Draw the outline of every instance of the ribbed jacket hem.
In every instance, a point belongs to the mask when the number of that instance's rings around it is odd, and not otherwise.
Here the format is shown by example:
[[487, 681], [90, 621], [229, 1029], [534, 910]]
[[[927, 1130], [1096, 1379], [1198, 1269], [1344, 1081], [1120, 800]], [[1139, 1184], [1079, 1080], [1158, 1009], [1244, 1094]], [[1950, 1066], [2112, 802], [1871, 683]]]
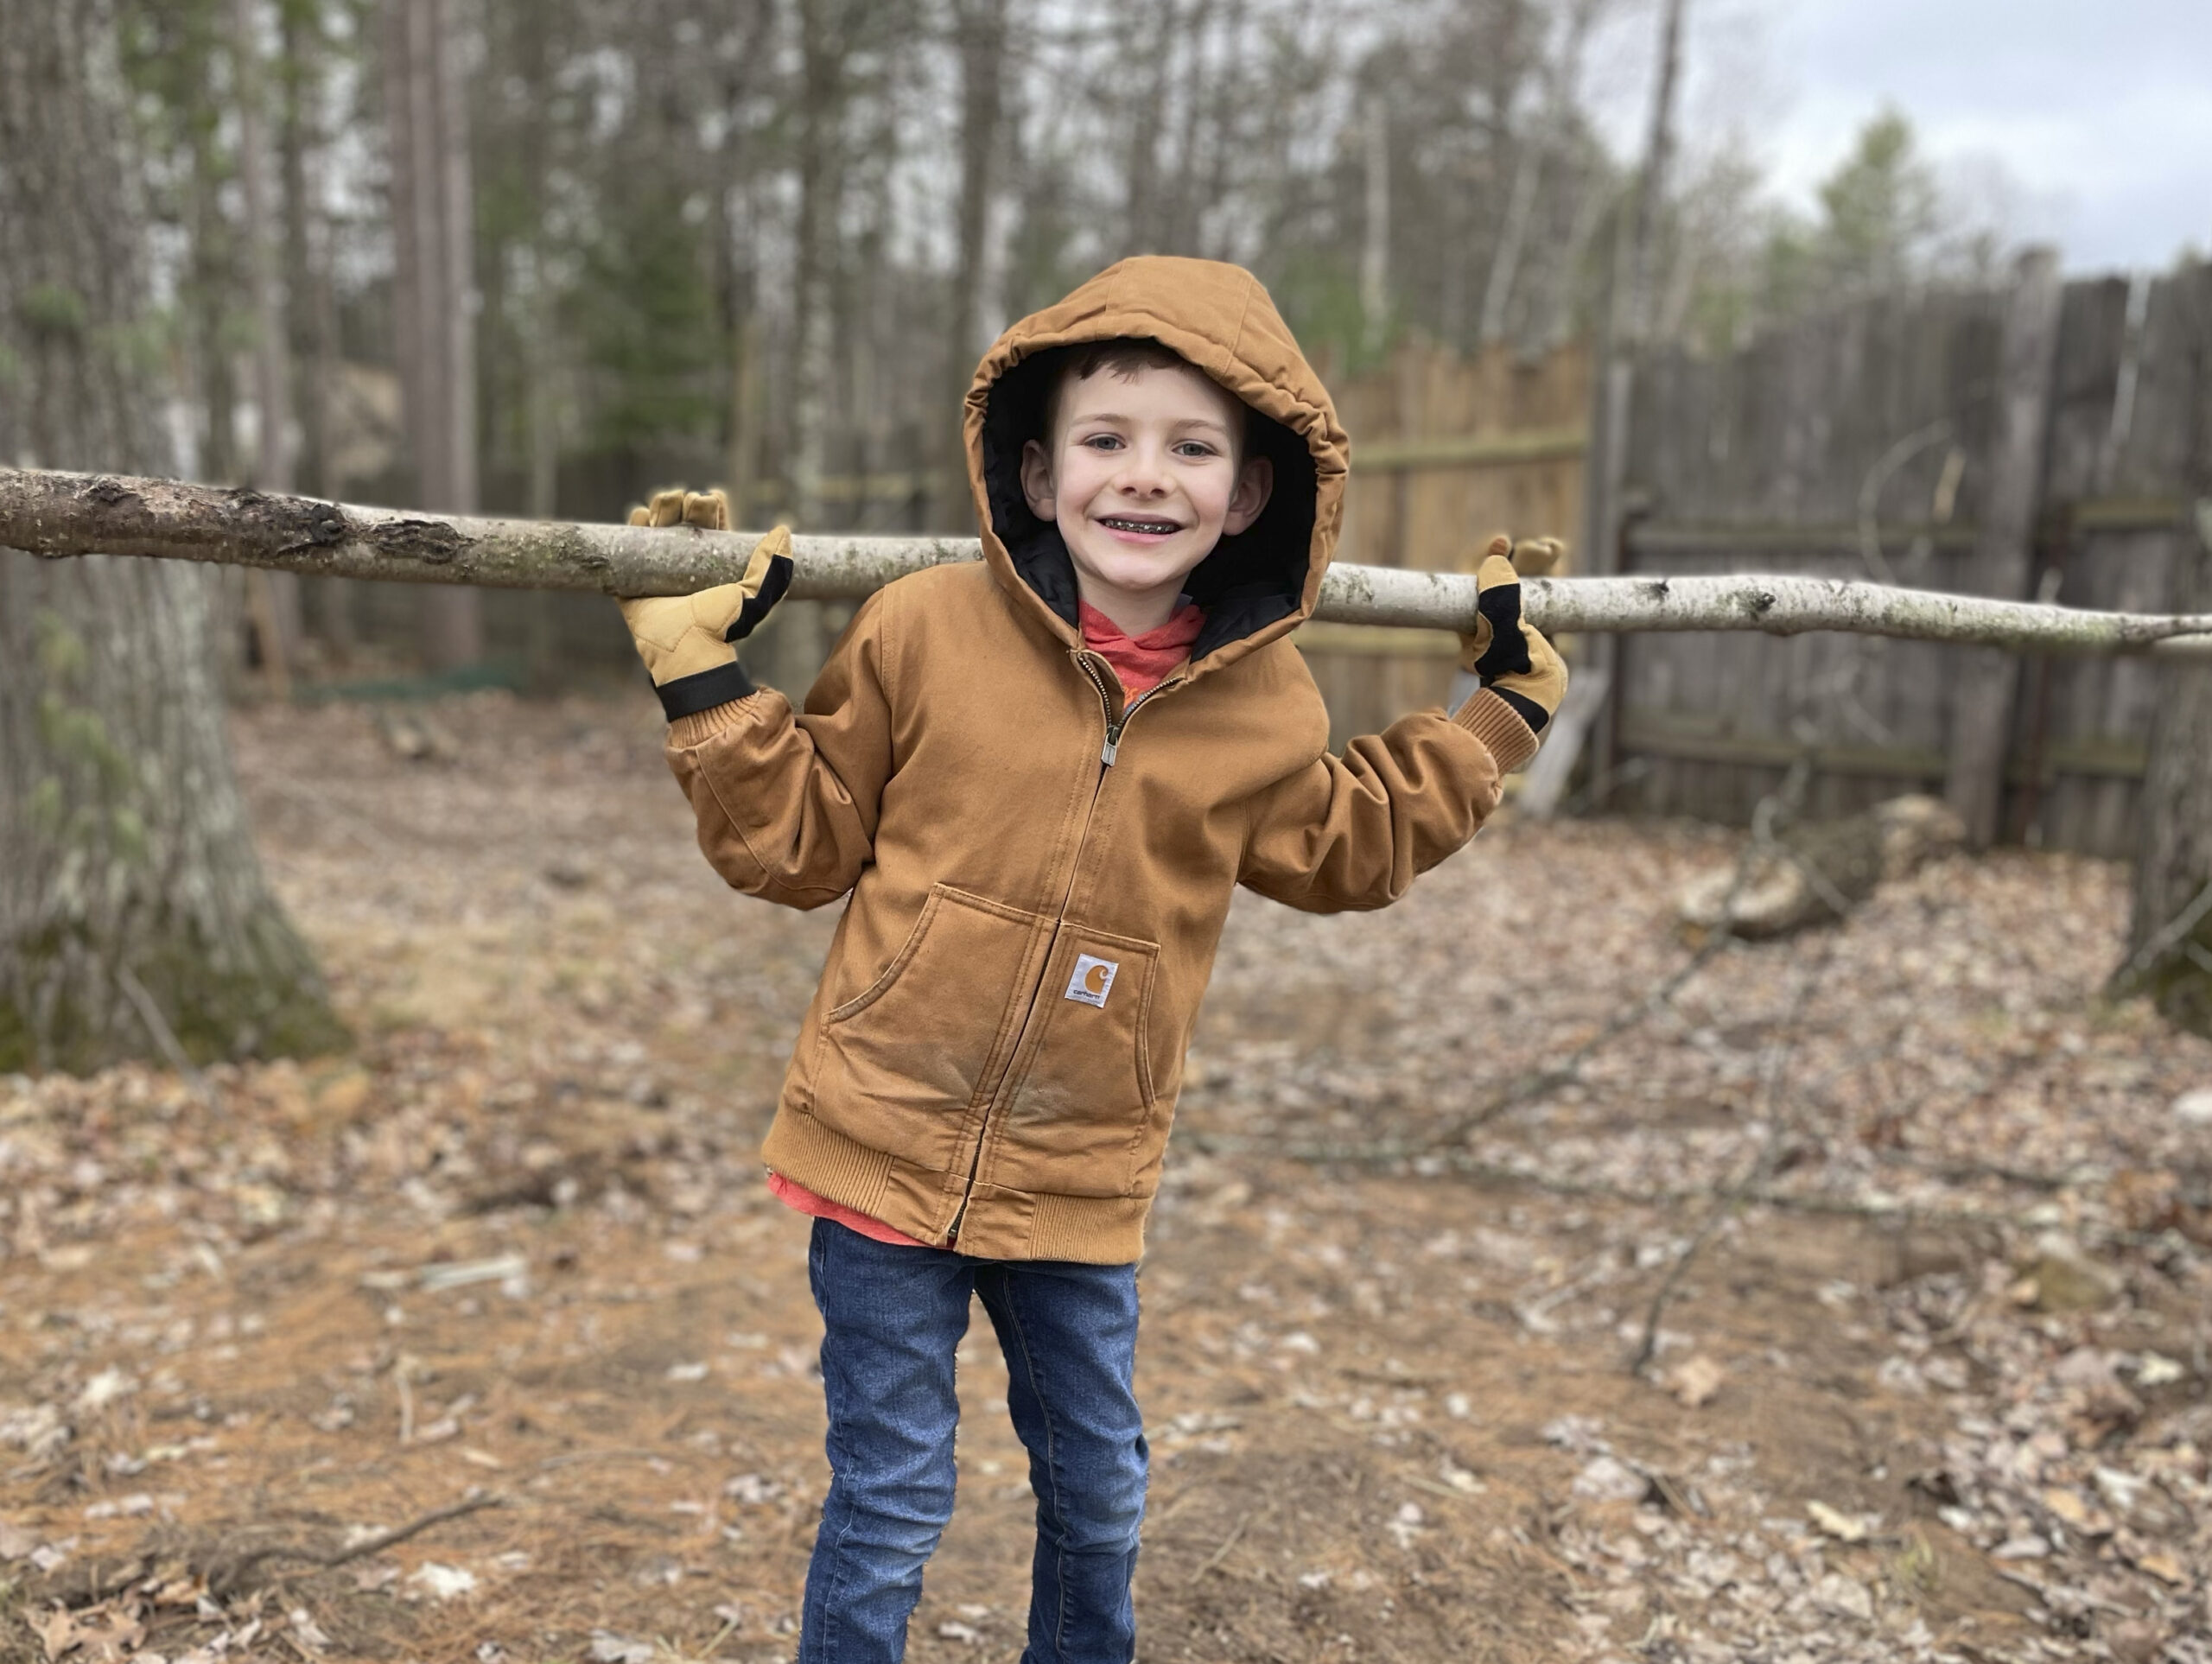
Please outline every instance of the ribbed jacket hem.
[[[817, 1194], [849, 1207], [924, 1243], [943, 1246], [963, 1187], [956, 1176], [919, 1167], [847, 1137], [788, 1104], [779, 1110], [764, 1146], [762, 1158], [772, 1169]], [[955, 1248], [963, 1255], [1013, 1261], [1059, 1261], [1105, 1265], [1131, 1264], [1141, 1259], [1151, 1197], [1092, 1197], [1027, 1191], [979, 1183], [970, 1193]]]
[[1482, 741], [1492, 753], [1501, 774], [1516, 772], [1535, 755], [1539, 743], [1537, 737], [1510, 704], [1491, 689], [1484, 689], [1467, 699], [1451, 720]]

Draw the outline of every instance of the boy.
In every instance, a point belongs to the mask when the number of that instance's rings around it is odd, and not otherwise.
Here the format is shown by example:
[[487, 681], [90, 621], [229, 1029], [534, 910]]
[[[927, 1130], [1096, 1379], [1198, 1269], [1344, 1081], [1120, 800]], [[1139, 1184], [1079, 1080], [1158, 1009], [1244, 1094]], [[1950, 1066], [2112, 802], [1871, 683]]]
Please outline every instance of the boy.
[[[1452, 716], [1420, 712], [1332, 757], [1323, 702], [1287, 635], [1314, 606], [1339, 522], [1347, 445], [1327, 396], [1256, 280], [1232, 265], [1152, 257], [1124, 261], [1005, 333], [982, 362], [966, 402], [966, 438], [986, 559], [901, 578], [861, 607], [797, 716], [779, 694], [751, 690], [734, 651], [789, 580], [785, 534], [763, 539], [741, 584], [623, 606], [672, 721], [667, 753], [696, 810], [702, 852], [734, 888], [804, 908], [849, 896], [764, 1151], [777, 1194], [813, 1216], [810, 1278], [822, 1315], [831, 1483], [806, 1583], [801, 1664], [899, 1660], [925, 1563], [953, 1506], [956, 1349], [980, 1295], [1008, 1362], [1010, 1418], [1029, 1451], [1039, 1521], [1026, 1664], [1128, 1664], [1135, 1647], [1130, 1594], [1147, 1453], [1132, 1387], [1138, 1261], [1192, 1026], [1236, 885], [1314, 911], [1381, 906], [1473, 835], [1564, 691], [1565, 667], [1518, 615], [1518, 582], [1496, 543], [1467, 664], [1484, 684]], [[666, 492], [633, 521], [721, 525], [720, 499]]]

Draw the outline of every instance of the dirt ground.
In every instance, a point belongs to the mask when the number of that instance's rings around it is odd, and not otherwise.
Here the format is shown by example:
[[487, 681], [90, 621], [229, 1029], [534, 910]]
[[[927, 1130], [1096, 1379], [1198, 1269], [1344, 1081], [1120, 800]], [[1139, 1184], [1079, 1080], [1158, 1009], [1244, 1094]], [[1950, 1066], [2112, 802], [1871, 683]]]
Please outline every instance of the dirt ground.
[[[1380, 915], [1317, 919], [1240, 898], [1204, 1017], [1144, 1268], [1140, 1377], [1155, 1459], [1138, 1597], [1144, 1659], [1211, 1661], [2209, 1660], [2212, 1051], [2095, 992], [2120, 952], [2124, 871], [2025, 852], [1942, 861], [1881, 891], [1843, 927], [1720, 954], [1581, 1060], [1560, 1068], [1689, 961], [1671, 898], [1688, 876], [1732, 860], [1730, 834], [1678, 825], [1507, 822]], [[832, 923], [729, 895], [698, 857], [645, 701], [524, 705], [491, 694], [420, 708], [410, 762], [365, 708], [253, 711], [238, 721], [239, 756], [270, 873], [327, 967], [359, 1052], [312, 1064], [0, 1083], [0, 1659], [776, 1660], [787, 1657], [825, 1468], [803, 1222], [763, 1194], [756, 1146]], [[965, 1344], [960, 1510], [929, 1577], [911, 1657], [1012, 1661], [1020, 1651], [1032, 1503], [988, 1324]], [[1654, 1359], [1630, 1362], [1662, 1288]]]

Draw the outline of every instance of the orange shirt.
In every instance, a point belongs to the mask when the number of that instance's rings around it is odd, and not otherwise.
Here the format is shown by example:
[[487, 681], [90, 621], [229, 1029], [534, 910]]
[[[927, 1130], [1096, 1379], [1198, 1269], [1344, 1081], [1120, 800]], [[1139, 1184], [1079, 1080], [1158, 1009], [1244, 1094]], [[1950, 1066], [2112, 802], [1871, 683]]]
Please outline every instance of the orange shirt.
[[[1204, 624], [1205, 614], [1200, 607], [1185, 600], [1165, 623], [1135, 638], [1128, 637], [1114, 621], [1086, 603], [1079, 603], [1080, 622], [1085, 645], [1109, 661], [1129, 698], [1148, 692], [1185, 662]], [[799, 1212], [831, 1220], [875, 1241], [897, 1245], [931, 1246], [771, 1171], [767, 1182], [771, 1193]]]

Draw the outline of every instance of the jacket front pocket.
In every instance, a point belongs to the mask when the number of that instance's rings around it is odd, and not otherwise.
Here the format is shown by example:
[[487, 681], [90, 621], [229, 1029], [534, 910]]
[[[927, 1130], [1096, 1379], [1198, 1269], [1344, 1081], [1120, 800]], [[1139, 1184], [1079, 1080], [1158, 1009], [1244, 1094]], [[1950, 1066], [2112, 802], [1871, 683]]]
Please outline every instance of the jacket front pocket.
[[1147, 1036], [1157, 974], [1158, 944], [1069, 925], [1062, 927], [1048, 960], [1028, 1035], [1013, 1064], [1014, 1085], [989, 1176], [992, 1182], [1020, 1189], [1077, 1195], [1118, 1196], [1128, 1192], [1136, 1162], [1136, 1146], [1149, 1121], [1155, 1095]]
[[997, 1077], [1043, 937], [1037, 916], [940, 884], [933, 886], [914, 925], [897, 955], [868, 988], [827, 1013], [813, 1097], [817, 1117], [863, 1144], [921, 1165], [950, 1171], [962, 1146], [961, 1130], [968, 1111]]

